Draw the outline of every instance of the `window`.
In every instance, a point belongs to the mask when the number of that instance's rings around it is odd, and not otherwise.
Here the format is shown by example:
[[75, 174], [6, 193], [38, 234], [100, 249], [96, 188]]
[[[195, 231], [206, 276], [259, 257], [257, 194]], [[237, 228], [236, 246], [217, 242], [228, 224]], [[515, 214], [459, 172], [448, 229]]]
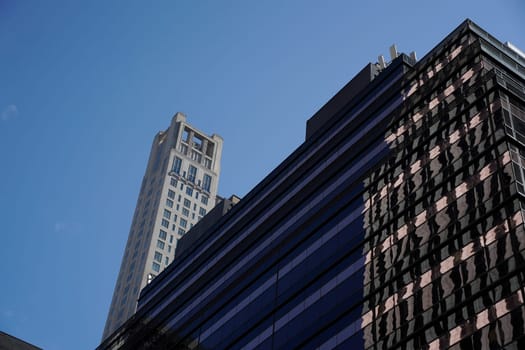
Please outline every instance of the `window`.
[[164, 228], [169, 228], [169, 221], [165, 219], [162, 219], [161, 226], [166, 227]]
[[191, 201], [185, 198], [184, 201], [184, 206], [188, 208], [192, 207], [191, 206]]
[[169, 263], [169, 257], [165, 257], [165, 265], [168, 265]]
[[186, 154], [187, 154], [188, 148], [188, 146], [184, 144], [181, 143], [179, 146], [179, 149], [181, 153]]
[[165, 245], [165, 243], [163, 241], [159, 240], [157, 242], [157, 247], [161, 249], [164, 249]]
[[193, 210], [196, 211], [197, 209], [197, 204], [194, 203]]
[[204, 164], [206, 168], [211, 169], [211, 165], [212, 163], [211, 159], [207, 158], [205, 158]]
[[172, 177], [170, 181], [170, 185], [174, 187], [177, 187], [177, 181], [176, 179]]
[[199, 210], [199, 215], [203, 216], [206, 215], [206, 211], [205, 209], [201, 207]]
[[189, 187], [186, 187], [186, 194], [190, 196], [194, 195], [193, 194], [193, 188]]
[[170, 254], [171, 251], [171, 247], [172, 249], [171, 245], [168, 245], [168, 251]]
[[165, 240], [167, 236], [167, 232], [163, 230], [160, 230], [159, 234], [159, 238], [163, 239]]
[[164, 208], [163, 216], [168, 219], [172, 218], [171, 217], [171, 212], [169, 210], [165, 209]]
[[187, 208], [183, 208], [182, 210], [182, 214], [187, 217], [189, 216], [189, 210]]
[[180, 171], [182, 163], [182, 159], [175, 157], [173, 164], [172, 171], [178, 174], [180, 173]]
[[205, 205], [209, 204], [208, 203], [208, 197], [203, 195], [202, 197], [201, 195], [201, 202]]
[[194, 150], [192, 150], [191, 155], [191, 159], [199, 163], [201, 163], [202, 157], [202, 155]]
[[195, 193], [195, 198], [198, 199], [199, 197], [199, 193], [197, 190]]
[[160, 271], [160, 265], [154, 262], [153, 261], [152, 267], [153, 271], [158, 272]]
[[187, 143], [189, 142], [189, 129], [185, 128], [184, 129], [182, 135], [182, 140]]
[[180, 228], [179, 228], [178, 232], [180, 235], [184, 235], [186, 232], [184, 229]]
[[181, 197], [182, 199], [181, 195], [178, 195], [178, 197], [177, 201], [180, 202], [181, 202]]
[[184, 184], [182, 183], [181, 183], [180, 188], [181, 192], [184, 188]]
[[170, 235], [170, 239], [169, 242], [172, 243], [173, 243], [173, 240], [174, 236], [172, 235]]
[[203, 139], [199, 136], [197, 135], [193, 135], [193, 148], [197, 149], [198, 150], [202, 150], [203, 143]]
[[510, 103], [507, 96], [502, 96], [501, 100], [505, 126], [506, 132], [512, 137], [520, 142], [525, 143], [525, 114], [511, 102]]
[[154, 259], [155, 261], [160, 262], [162, 261], [162, 254], [156, 251], [155, 250]]
[[171, 190], [168, 190], [168, 198], [173, 199], [175, 198], [175, 192]]
[[206, 149], [206, 155], [211, 158], [213, 157], [214, 150], [215, 146], [214, 143], [208, 141], [208, 143]]
[[188, 180], [193, 183], [195, 183], [195, 181], [197, 174], [197, 168], [191, 165], [190, 165], [188, 169]]
[[516, 181], [516, 185], [519, 193], [525, 195], [525, 184], [524, 186], [525, 180], [525, 155], [521, 154], [520, 150], [512, 144], [509, 144], [509, 150], [510, 150], [514, 173]]
[[187, 224], [187, 221], [185, 219], [181, 218], [180, 221], [180, 225], [182, 228], [186, 228]]
[[204, 174], [203, 180], [203, 184], [202, 186], [205, 191], [210, 192], [211, 183], [212, 179], [210, 175], [206, 174]]
[[172, 208], [173, 208], [173, 206], [174, 202], [170, 199], [166, 199], [166, 206]]

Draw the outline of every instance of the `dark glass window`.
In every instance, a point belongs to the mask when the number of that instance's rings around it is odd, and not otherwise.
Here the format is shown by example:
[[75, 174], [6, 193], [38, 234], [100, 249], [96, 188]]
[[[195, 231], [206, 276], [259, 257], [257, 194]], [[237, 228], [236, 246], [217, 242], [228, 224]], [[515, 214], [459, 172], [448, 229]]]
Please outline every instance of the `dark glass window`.
[[190, 165], [188, 169], [188, 180], [193, 183], [195, 183], [196, 178], [197, 174], [197, 168], [191, 165]]
[[211, 183], [212, 179], [210, 175], [206, 174], [204, 174], [203, 180], [203, 184], [202, 186], [205, 191], [209, 192], [210, 190]]
[[[180, 174], [181, 167], [182, 163], [182, 159], [178, 158], [180, 157], [175, 157], [174, 160], [173, 164], [172, 171], [178, 174]], [[175, 184], [176, 186], [176, 182], [175, 180]]]

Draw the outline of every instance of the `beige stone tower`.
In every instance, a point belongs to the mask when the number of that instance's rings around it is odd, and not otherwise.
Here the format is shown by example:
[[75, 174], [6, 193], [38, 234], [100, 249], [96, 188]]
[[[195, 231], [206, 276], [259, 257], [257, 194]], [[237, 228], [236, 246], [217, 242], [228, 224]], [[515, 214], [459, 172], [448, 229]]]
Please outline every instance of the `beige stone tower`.
[[171, 124], [167, 130], [159, 132], [154, 139], [146, 171], [143, 179], [118, 277], [103, 334], [103, 340], [134, 314], [139, 292], [173, 260], [178, 239], [214, 207], [217, 199], [217, 195], [223, 139], [215, 134], [208, 136], [187, 123], [185, 115], [178, 113], [173, 117]]

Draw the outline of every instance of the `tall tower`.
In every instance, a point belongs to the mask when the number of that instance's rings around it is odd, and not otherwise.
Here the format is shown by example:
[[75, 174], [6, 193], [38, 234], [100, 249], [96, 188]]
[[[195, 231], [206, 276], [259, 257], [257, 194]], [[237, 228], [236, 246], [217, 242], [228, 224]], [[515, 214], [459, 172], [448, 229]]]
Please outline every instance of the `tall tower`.
[[210, 210], [216, 205], [223, 139], [215, 134], [208, 136], [187, 123], [185, 115], [178, 113], [173, 118], [171, 124], [167, 130], [159, 132], [154, 138], [146, 171], [142, 183], [127, 242], [103, 335], [103, 340], [134, 314], [140, 290], [145, 286], [173, 260], [178, 239], [182, 236]]

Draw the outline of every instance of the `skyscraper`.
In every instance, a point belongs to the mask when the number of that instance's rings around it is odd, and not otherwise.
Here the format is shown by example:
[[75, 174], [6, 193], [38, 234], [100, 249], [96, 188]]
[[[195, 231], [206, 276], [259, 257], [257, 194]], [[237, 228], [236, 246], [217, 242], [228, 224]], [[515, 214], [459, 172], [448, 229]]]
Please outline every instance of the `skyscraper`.
[[208, 136], [187, 123], [184, 114], [176, 113], [168, 129], [157, 134], [154, 139], [148, 163], [141, 187], [117, 281], [104, 331], [103, 338], [110, 334], [130, 317], [135, 311], [140, 290], [150, 282], [173, 261], [177, 240], [181, 237], [209, 211], [213, 208], [216, 202], [223, 139], [215, 134]]
[[141, 293], [137, 315], [100, 345], [99, 349], [360, 349], [525, 349], [525, 230], [523, 225], [525, 196], [525, 59], [509, 45], [504, 45], [468, 19], [420, 60], [392, 51], [392, 61], [369, 64], [307, 122], [306, 141], [193, 244], [188, 244], [181, 255]]

